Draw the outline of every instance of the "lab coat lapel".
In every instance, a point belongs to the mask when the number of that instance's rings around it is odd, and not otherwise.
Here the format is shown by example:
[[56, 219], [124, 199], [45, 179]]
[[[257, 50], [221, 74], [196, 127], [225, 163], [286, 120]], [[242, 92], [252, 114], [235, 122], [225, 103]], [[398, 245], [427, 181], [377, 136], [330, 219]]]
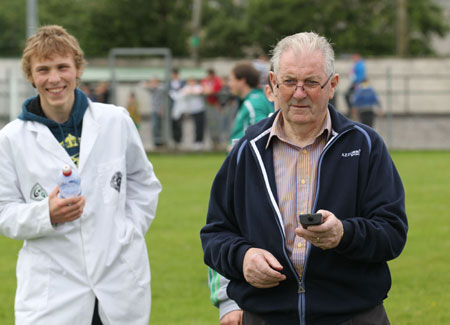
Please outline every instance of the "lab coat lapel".
[[[54, 156], [68, 164], [72, 163], [71, 159], [65, 150], [62, 146], [51, 132], [48, 127], [40, 123], [36, 122], [31, 122], [27, 125], [30, 131], [36, 134], [36, 140], [39, 146], [40, 146]], [[30, 148], [31, 151], [34, 148]]]
[[79, 163], [79, 168], [80, 172], [81, 172], [90, 154], [94, 147], [94, 145], [97, 140], [99, 133], [100, 129], [100, 125], [98, 123], [95, 119], [92, 108], [91, 109], [92, 102], [90, 102], [90, 105], [86, 111], [83, 120], [83, 126], [82, 131], [80, 152]]

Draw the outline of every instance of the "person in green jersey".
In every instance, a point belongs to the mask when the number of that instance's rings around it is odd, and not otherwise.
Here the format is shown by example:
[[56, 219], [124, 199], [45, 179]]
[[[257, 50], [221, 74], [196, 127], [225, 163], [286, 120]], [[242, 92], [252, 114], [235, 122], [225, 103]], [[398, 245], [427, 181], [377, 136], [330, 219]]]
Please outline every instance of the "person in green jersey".
[[274, 110], [273, 105], [267, 98], [263, 91], [259, 87], [259, 73], [251, 63], [243, 62], [235, 65], [231, 71], [229, 77], [229, 86], [232, 94], [239, 97], [241, 101], [240, 107], [238, 109], [230, 137], [229, 142], [228, 151], [230, 151], [234, 143], [243, 136], [247, 127], [269, 116]]

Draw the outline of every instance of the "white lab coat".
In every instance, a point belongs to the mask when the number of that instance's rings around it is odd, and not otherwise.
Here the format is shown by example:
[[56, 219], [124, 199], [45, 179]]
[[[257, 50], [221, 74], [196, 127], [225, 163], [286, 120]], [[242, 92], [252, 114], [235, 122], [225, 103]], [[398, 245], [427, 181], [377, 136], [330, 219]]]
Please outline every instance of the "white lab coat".
[[104, 324], [148, 324], [151, 302], [149, 260], [144, 236], [155, 215], [158, 197], [161, 187], [147, 158], [137, 131], [126, 110], [115, 106], [91, 102], [84, 115], [78, 168], [82, 181], [82, 192], [87, 201], [82, 216], [75, 221], [54, 226], [50, 223], [48, 195], [56, 186], [58, 174], [65, 163], [75, 168], [72, 160], [47, 127], [39, 122], [15, 120], [0, 130], [0, 234], [16, 239], [25, 240], [17, 261], [17, 288], [15, 304], [16, 324], [50, 325], [91, 324], [95, 296], [99, 301], [100, 314]]

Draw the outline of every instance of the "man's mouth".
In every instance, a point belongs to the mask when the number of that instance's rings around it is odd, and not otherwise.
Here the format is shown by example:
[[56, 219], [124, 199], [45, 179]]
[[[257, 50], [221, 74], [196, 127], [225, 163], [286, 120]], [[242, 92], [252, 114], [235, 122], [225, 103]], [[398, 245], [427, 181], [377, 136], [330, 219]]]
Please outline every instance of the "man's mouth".
[[299, 109], [304, 109], [309, 108], [309, 105], [303, 104], [295, 104], [293, 103], [288, 106]]
[[59, 87], [57, 88], [47, 88], [47, 90], [48, 92], [53, 94], [57, 94], [61, 92], [66, 88], [64, 87]]

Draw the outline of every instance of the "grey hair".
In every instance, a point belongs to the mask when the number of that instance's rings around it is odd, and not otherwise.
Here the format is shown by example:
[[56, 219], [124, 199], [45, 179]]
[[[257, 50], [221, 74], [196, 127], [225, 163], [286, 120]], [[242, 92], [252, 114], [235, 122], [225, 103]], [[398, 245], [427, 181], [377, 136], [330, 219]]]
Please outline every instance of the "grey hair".
[[281, 56], [283, 53], [289, 50], [293, 50], [296, 52], [312, 52], [319, 51], [323, 54], [324, 62], [324, 71], [327, 76], [334, 73], [334, 64], [335, 56], [333, 48], [326, 38], [313, 32], [303, 32], [288, 36], [279, 41], [272, 52], [272, 56], [270, 61], [273, 67], [273, 71], [277, 76], [279, 69], [279, 64]]

